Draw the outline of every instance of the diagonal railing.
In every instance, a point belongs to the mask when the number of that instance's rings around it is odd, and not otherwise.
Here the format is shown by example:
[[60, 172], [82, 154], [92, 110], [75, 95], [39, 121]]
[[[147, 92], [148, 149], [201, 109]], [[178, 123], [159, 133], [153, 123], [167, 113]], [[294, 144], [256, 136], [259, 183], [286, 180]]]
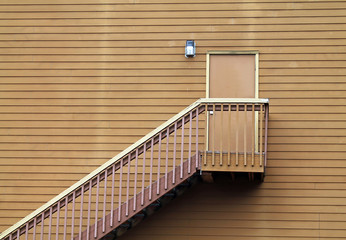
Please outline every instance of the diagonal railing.
[[[253, 129], [260, 132], [257, 138], [252, 155], [258, 154], [265, 159], [261, 163], [264, 169], [266, 162], [268, 110], [268, 99], [200, 99], [126, 149], [85, 177], [1, 234], [0, 238], [5, 240], [22, 239], [99, 239], [111, 230], [119, 226], [148, 205], [192, 175], [198, 169], [202, 169], [208, 166], [209, 142], [210, 120], [210, 114], [216, 112], [229, 112], [230, 115], [248, 111], [256, 112], [260, 117], [256, 117]], [[212, 160], [211, 167], [215, 167], [215, 159], [216, 151], [212, 151]], [[225, 153], [232, 157], [232, 146]], [[237, 150], [237, 160], [242, 153]], [[219, 154], [222, 159], [223, 153], [223, 148]], [[211, 134], [215, 137], [215, 128]], [[229, 161], [230, 167], [232, 158], [230, 156]], [[205, 158], [202, 165], [201, 157]], [[243, 154], [247, 155], [245, 147]], [[230, 140], [228, 145], [233, 144]]]

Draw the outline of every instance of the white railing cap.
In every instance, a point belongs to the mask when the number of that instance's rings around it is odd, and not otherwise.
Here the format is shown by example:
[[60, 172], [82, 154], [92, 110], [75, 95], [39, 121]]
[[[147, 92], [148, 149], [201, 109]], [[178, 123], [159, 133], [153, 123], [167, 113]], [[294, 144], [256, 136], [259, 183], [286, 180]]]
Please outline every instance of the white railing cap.
[[202, 98], [197, 101], [197, 102], [204, 103], [245, 103], [262, 104], [269, 103], [269, 99], [261, 98]]

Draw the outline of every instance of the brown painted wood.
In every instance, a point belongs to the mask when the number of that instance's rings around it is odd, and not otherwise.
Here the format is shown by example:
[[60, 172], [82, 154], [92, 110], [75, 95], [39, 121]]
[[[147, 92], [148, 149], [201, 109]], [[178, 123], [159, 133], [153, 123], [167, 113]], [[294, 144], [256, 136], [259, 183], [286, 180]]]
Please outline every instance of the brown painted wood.
[[[346, 171], [345, 164], [345, 71], [345, 1], [316, 1], [258, 0], [246, 1], [220, 0], [213, 2], [209, 0], [175, 0], [168, 3], [158, 0], [131, 1], [81, 0], [4, 0], [0, 2], [1, 18], [0, 63], [2, 67], [0, 82], [1, 127], [0, 148], [0, 231], [10, 226], [103, 163], [197, 99], [205, 96], [205, 52], [213, 50], [259, 50], [259, 97], [270, 98], [271, 108], [269, 126], [268, 164], [265, 181], [251, 191], [266, 190], [260, 194], [246, 195], [241, 191], [230, 191], [230, 185], [223, 190], [232, 197], [213, 192], [214, 187], [205, 188], [203, 196], [194, 193], [166, 208], [170, 213], [162, 211], [129, 232], [127, 238], [144, 240], [171, 239], [243, 239], [345, 239], [344, 225], [346, 221], [344, 196]], [[192, 59], [184, 59], [184, 45], [186, 39], [194, 39], [197, 44], [197, 57]], [[122, 12], [126, 8], [131, 12]]]

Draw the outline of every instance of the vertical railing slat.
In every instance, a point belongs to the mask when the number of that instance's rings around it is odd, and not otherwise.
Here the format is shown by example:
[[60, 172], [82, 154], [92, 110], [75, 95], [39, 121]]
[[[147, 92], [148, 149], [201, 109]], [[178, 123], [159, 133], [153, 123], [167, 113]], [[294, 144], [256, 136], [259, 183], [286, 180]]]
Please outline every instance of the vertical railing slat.
[[130, 158], [131, 153], [129, 153], [128, 158], [127, 167], [128, 165], [127, 178], [127, 182], [126, 199], [126, 211], [125, 215], [128, 216], [129, 214], [129, 195], [130, 181], [131, 161], [131, 156]]
[[172, 183], [175, 184], [176, 172], [175, 168], [176, 162], [176, 154], [177, 150], [176, 146], [177, 140], [177, 122], [175, 122], [174, 127], [174, 138], [173, 155], [173, 172]]
[[262, 103], [260, 106], [259, 117], [259, 121], [260, 125], [259, 130], [260, 134], [259, 141], [259, 145], [260, 161], [260, 167], [262, 167], [263, 163], [263, 157], [262, 159], [263, 151], [263, 141], [262, 143], [263, 139], [263, 116], [262, 112], [263, 110], [262, 105], [263, 107]]
[[244, 138], [243, 136], [244, 144], [243, 142], [244, 146], [244, 163], [243, 163], [245, 167], [247, 164], [247, 104], [244, 104], [244, 130], [243, 128], [244, 132]]
[[65, 199], [65, 207], [64, 222], [64, 229], [63, 236], [63, 240], [66, 240], [67, 230], [67, 222], [68, 206], [68, 196], [66, 196]]
[[189, 143], [188, 147], [189, 145], [188, 154], [188, 173], [192, 172], [191, 171], [191, 156], [192, 148], [191, 150], [192, 146], [192, 111], [190, 111], [189, 118]]
[[[119, 186], [119, 190], [118, 211], [118, 222], [122, 221], [121, 220], [121, 209], [122, 199], [121, 201], [122, 195], [122, 183], [123, 167], [123, 158], [121, 158], [120, 163], [120, 169]], [[95, 237], [96, 239], [96, 236]]]
[[162, 138], [162, 132], [159, 133], [159, 137], [158, 154], [158, 158], [157, 175], [157, 190], [156, 192], [158, 196], [160, 192], [160, 175], [161, 159], [161, 154]]
[[203, 163], [205, 167], [207, 164], [207, 158], [208, 142], [208, 136], [209, 138], [208, 133], [208, 106], [209, 105], [205, 104], [205, 130], [204, 145], [205, 145], [204, 147], [205, 149], [204, 154], [204, 158]]
[[48, 240], [49, 240], [51, 239], [52, 231], [51, 232], [52, 228], [52, 205], [49, 210], [49, 223], [48, 236]]
[[60, 201], [59, 199], [57, 206], [57, 218], [56, 222], [57, 220], [56, 225], [56, 240], [59, 240], [59, 230], [60, 214]]
[[71, 235], [71, 240], [73, 240], [74, 234], [74, 229], [75, 213], [75, 203], [76, 193], [74, 190], [72, 198], [73, 199], [72, 202], [73, 200], [72, 205], [72, 214], [71, 218], [72, 220]]
[[196, 158], [196, 169], [200, 168], [199, 167], [199, 152], [197, 151], [199, 151], [198, 147], [199, 149], [198, 143], [199, 145], [199, 109], [197, 106], [196, 111], [196, 135], [195, 133], [196, 137], [196, 150], [195, 148], [196, 152], [195, 150]]
[[167, 127], [166, 138], [166, 154], [165, 171], [165, 185], [164, 187], [166, 191], [168, 187], [168, 167], [169, 151], [169, 127]]
[[236, 104], [236, 138], [235, 142], [236, 146], [235, 148], [236, 148], [235, 152], [236, 156], [236, 166], [238, 166], [239, 162], [239, 158], [238, 154], [239, 150], [239, 104]]
[[89, 183], [89, 188], [88, 203], [88, 207], [87, 224], [87, 239], [89, 239], [90, 235], [90, 226], [91, 210], [92, 194], [92, 180], [90, 180]]
[[268, 128], [269, 112], [269, 106], [267, 103], [265, 106], [265, 138], [264, 142], [265, 146], [264, 152], [265, 156], [264, 161], [264, 167], [266, 167], [267, 159], [267, 152], [268, 136]]
[[183, 166], [184, 150], [184, 130], [185, 120], [185, 116], [183, 116], [181, 122], [182, 120], [182, 127], [181, 142], [181, 155], [180, 170], [180, 177], [182, 180], [183, 176]]
[[149, 183], [149, 201], [151, 201], [152, 197], [152, 183], [153, 167], [153, 162], [154, 148], [153, 150], [154, 146], [154, 141], [152, 137], [151, 142], [151, 152], [150, 167]]
[[212, 131], [211, 129], [212, 135], [212, 166], [216, 165], [215, 164], [215, 126], [216, 128], [215, 124], [216, 120], [215, 122], [216, 113], [215, 108], [215, 104], [213, 104], [212, 107], [213, 117], [209, 119], [212, 119]]
[[227, 137], [228, 141], [228, 155], [227, 153], [228, 158], [228, 162], [227, 163], [229, 167], [231, 164], [231, 158], [232, 140], [231, 136], [232, 131], [231, 118], [232, 117], [231, 110], [231, 104], [229, 104], [228, 107], [229, 108], [228, 111], [229, 111], [228, 114], [228, 132], [229, 136]]
[[221, 122], [220, 126], [221, 124], [220, 137], [220, 150], [219, 148], [220, 154], [219, 163], [221, 167], [223, 164], [223, 129], [224, 131], [223, 127], [224, 109], [223, 110], [224, 105], [222, 103], [221, 105], [221, 112], [220, 110], [221, 118]]
[[138, 148], [136, 149], [135, 158], [135, 170], [134, 185], [133, 200], [133, 211], [137, 210], [136, 209], [136, 198], [137, 186], [137, 182], [138, 166]]
[[114, 200], [115, 184], [115, 164], [113, 164], [112, 167], [112, 185], [111, 189], [112, 187], [111, 194], [111, 204], [110, 221], [110, 227], [114, 226], [113, 225], [114, 217]]
[[146, 143], [144, 143], [143, 148], [143, 161], [142, 178], [142, 187], [141, 194], [142, 192], [141, 197], [141, 206], [145, 205], [144, 204], [144, 190], [145, 180], [145, 176], [146, 170], [145, 172], [146, 166], [145, 167], [146, 161]]
[[255, 120], [255, 106], [256, 105], [252, 104], [252, 124], [251, 128], [252, 127], [251, 131], [252, 135], [251, 142], [251, 165], [254, 166], [255, 156], [254, 158], [255, 150], [255, 125], [256, 127]]
[[107, 183], [108, 169], [106, 169], [104, 173], [105, 174], [104, 179], [104, 186], [103, 203], [103, 213], [102, 226], [102, 230], [103, 234], [105, 232], [105, 228], [106, 222], [105, 223], [106, 217], [106, 208], [107, 200], [106, 202], [107, 198]]
[[25, 232], [25, 240], [28, 240], [28, 235], [29, 229], [28, 222], [26, 223]]
[[96, 188], [96, 197], [95, 214], [95, 222], [94, 235], [95, 239], [97, 236], [97, 230], [98, 224], [97, 226], [98, 216], [99, 198], [99, 191], [100, 179], [100, 175], [97, 175]]
[[79, 230], [79, 240], [83, 239], [82, 238], [81, 234], [82, 234], [83, 217], [83, 210], [84, 194], [84, 183], [81, 188], [81, 196], [80, 211], [80, 215]]
[[34, 223], [33, 228], [33, 240], [37, 239], [36, 238], [36, 231], [37, 217], [34, 218], [34, 222], [33, 225]]

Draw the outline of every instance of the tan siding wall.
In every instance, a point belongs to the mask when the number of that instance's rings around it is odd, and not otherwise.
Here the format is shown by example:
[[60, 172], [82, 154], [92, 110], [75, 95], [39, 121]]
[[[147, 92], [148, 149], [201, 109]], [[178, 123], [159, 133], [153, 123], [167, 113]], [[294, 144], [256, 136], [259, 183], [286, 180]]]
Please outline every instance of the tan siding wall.
[[[179, 236], [183, 239], [230, 239], [289, 239], [346, 238], [346, 156], [345, 152], [346, 136], [345, 79], [346, 45], [346, 3], [342, 1], [243, 1], [221, 0], [216, 1], [198, 0], [188, 1], [176, 0], [164, 5], [160, 0], [134, 1], [118, 1], [112, 4], [104, 0], [60, 0], [56, 1], [30, 0], [0, 0], [0, 7], [0, 176], [0, 232], [54, 196], [198, 98], [205, 96], [205, 53], [209, 50], [260, 50], [260, 97], [270, 98], [269, 160], [265, 183], [249, 193], [230, 194], [221, 192], [219, 187], [200, 187], [179, 202], [178, 210], [157, 217], [131, 233], [131, 239], [175, 239]], [[187, 38], [197, 41], [197, 58], [187, 60], [184, 56], [184, 45]]]

